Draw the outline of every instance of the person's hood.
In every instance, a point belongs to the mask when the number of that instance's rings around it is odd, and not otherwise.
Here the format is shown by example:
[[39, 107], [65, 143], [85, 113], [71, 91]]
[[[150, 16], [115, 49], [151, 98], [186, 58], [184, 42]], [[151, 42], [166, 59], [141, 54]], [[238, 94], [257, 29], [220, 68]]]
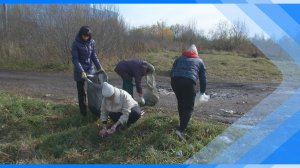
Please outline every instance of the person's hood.
[[[90, 42], [92, 38], [92, 34], [91, 30], [89, 26], [82, 26], [78, 32], [76, 39], [78, 41], [82, 43], [88, 43]], [[84, 41], [81, 39], [82, 35], [89, 36], [88, 40], [86, 41]]]
[[91, 42], [91, 38], [90, 37], [87, 41], [83, 41], [80, 36], [78, 32], [78, 34], [76, 36], [75, 40], [80, 43], [87, 44]]
[[182, 56], [188, 57], [191, 58], [199, 58], [198, 52], [196, 47], [193, 43], [188, 49], [183, 52], [182, 51]]
[[102, 88], [102, 95], [105, 97], [111, 97], [115, 92], [115, 88], [113, 86], [106, 82], [104, 82]]

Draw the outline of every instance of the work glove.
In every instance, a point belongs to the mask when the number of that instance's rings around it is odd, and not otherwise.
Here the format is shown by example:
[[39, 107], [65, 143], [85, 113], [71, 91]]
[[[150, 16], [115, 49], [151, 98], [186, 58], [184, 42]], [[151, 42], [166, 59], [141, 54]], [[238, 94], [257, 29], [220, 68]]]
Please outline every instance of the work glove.
[[137, 102], [141, 105], [145, 105], [145, 101], [142, 95], [140, 95], [139, 97], [138, 95]]
[[87, 74], [84, 72], [82, 72], [81, 77], [86, 80], [87, 78]]

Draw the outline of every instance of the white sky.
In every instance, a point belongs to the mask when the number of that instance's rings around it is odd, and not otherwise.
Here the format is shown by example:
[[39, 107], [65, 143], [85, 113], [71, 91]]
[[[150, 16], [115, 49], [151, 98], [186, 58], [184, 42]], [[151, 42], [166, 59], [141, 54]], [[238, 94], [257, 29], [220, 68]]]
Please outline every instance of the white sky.
[[[221, 21], [226, 21], [230, 22], [214, 5], [210, 4], [119, 4], [117, 6], [121, 15], [124, 19], [126, 23], [133, 27], [137, 27], [147, 25], [152, 25], [157, 23], [157, 21], [164, 21], [169, 26], [175, 24], [180, 24], [187, 25], [192, 22], [195, 22], [198, 30], [204, 30], [205, 35], [210, 31], [208, 30], [214, 29], [215, 25]], [[238, 21], [237, 20], [245, 22], [248, 30], [249, 35], [252, 36], [255, 34], [261, 34], [262, 30], [256, 26], [248, 22], [249, 21], [249, 17], [240, 13], [236, 15], [231, 16], [236, 18], [230, 20]]]
[[165, 21], [168, 26], [175, 24], [181, 24], [186, 25], [192, 22], [196, 22], [198, 30], [204, 30], [206, 34], [211, 29], [221, 20], [227, 20], [213, 5], [207, 4], [121, 4], [117, 5], [120, 13], [128, 24], [133, 27], [137, 27], [143, 25], [150, 25], [155, 24], [159, 21]]

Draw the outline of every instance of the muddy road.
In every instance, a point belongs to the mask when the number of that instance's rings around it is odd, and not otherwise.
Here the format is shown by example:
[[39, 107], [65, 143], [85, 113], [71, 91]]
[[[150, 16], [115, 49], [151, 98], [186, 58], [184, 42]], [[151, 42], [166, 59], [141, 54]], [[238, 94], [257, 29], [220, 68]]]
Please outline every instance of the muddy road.
[[[211, 97], [210, 101], [203, 104], [198, 108], [195, 109], [194, 113], [194, 117], [198, 117], [203, 119], [207, 119], [229, 124], [232, 123], [253, 107], [268, 95], [275, 90], [278, 84], [270, 83], [259, 83], [255, 82], [249, 83], [240, 82], [236, 81], [228, 82], [214, 80], [210, 80], [207, 85], [207, 92]], [[73, 79], [72, 73], [64, 72], [41, 72], [4, 70], [0, 70], [0, 91], [19, 95], [28, 96], [59, 102], [70, 103], [77, 103], [76, 85]], [[177, 104], [175, 96], [170, 85], [170, 78], [165, 76], [156, 76], [157, 84], [160, 96], [160, 101], [156, 108], [163, 112], [165, 112], [169, 115], [177, 115]], [[109, 76], [109, 82], [120, 88], [122, 83], [121, 78], [112, 72]]]

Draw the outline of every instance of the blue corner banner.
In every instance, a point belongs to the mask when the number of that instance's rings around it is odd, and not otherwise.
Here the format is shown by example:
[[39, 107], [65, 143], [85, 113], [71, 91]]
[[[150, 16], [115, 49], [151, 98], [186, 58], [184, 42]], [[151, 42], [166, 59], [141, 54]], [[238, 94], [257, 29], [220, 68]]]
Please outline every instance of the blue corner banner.
[[[206, 161], [213, 164], [237, 164], [242, 167], [251, 164], [300, 164], [299, 152], [297, 150], [300, 146], [300, 141], [299, 137], [300, 131], [300, 74], [300, 29], [299, 18], [300, 5], [296, 4], [274, 4], [270, 1], [268, 3], [249, 1], [249, 3], [235, 4], [228, 5], [220, 4], [215, 5], [220, 12], [234, 23], [234, 15], [243, 15], [254, 23], [274, 41], [276, 46], [279, 50], [271, 51], [269, 47], [252, 39], [252, 43], [258, 48], [279, 68], [283, 75], [283, 80], [280, 86], [270, 95], [253, 108], [216, 138], [187, 161], [186, 163], [200, 163]], [[275, 53], [280, 50], [282, 50], [284, 54]], [[245, 133], [239, 137], [241, 131]], [[224, 165], [220, 165], [216, 167], [224, 167]]]
[[[135, 168], [152, 167], [174, 167], [183, 168], [196, 166], [197, 167], [265, 167], [281, 167], [274, 164], [300, 164], [300, 72], [300, 1], [259, 0], [53, 0], [49, 1], [43, 0], [14, 0], [6, 1], [0, 0], [0, 3], [15, 4], [25, 3], [40, 4], [83, 3], [87, 4], [91, 3], [120, 4], [130, 3], [157, 4], [183, 4], [187, 3], [192, 4], [212, 4], [225, 16], [234, 23], [231, 16], [236, 15], [235, 10], [238, 14], [243, 15], [253, 22], [275, 42], [277, 47], [285, 52], [282, 56], [271, 51], [262, 44], [256, 41], [251, 41], [258, 48], [279, 68], [283, 75], [283, 81], [276, 90], [228, 128], [223, 133], [217, 137], [183, 164], [165, 165], [42, 165], [44, 167], [104, 167], [109, 167], [113, 168], [122, 166]], [[0, 165], [0, 167], [40, 167], [41, 165]], [[288, 2], [293, 2], [295, 3], [284, 4]], [[239, 134], [242, 130], [242, 136]], [[201, 163], [210, 163], [208, 164], [199, 164]], [[277, 38], [279, 36], [284, 38]]]

